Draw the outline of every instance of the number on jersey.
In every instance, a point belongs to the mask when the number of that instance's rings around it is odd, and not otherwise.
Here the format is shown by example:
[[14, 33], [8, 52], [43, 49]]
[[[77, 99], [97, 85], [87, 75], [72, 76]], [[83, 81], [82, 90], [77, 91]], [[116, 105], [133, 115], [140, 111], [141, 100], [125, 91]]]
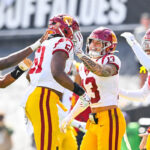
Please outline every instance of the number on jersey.
[[45, 47], [46, 46], [43, 46], [39, 48], [36, 52], [37, 54], [38, 52], [40, 57], [35, 58], [37, 57], [34, 58], [34, 63], [32, 67], [29, 71], [29, 74], [38, 73], [40, 73], [42, 70], [42, 65], [44, 57]]
[[115, 57], [113, 56], [109, 56], [111, 57], [107, 57], [108, 61], [108, 63], [115, 62]]
[[[82, 80], [82, 85], [88, 94], [91, 98], [91, 102], [93, 103], [97, 103], [100, 99], [100, 94], [98, 90], [98, 87], [97, 87], [95, 79], [92, 77], [87, 77], [85, 80], [85, 82]], [[84, 84], [84, 82], [85, 83], [85, 87]]]

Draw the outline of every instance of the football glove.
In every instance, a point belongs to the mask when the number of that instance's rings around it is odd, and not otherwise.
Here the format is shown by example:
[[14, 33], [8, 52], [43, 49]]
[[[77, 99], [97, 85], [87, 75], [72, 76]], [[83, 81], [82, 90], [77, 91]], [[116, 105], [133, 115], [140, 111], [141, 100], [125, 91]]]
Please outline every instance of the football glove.
[[80, 106], [84, 108], [86, 107], [87, 108], [90, 104], [90, 98], [87, 94], [86, 92], [81, 96], [79, 98], [80, 102], [81, 100]]
[[125, 38], [128, 44], [132, 47], [136, 42], [135, 38], [133, 34], [129, 32], [125, 32], [120, 35]]
[[69, 126], [73, 119], [87, 108], [90, 104], [90, 100], [89, 96], [85, 93], [81, 96], [80, 96], [76, 104], [73, 108], [71, 112], [69, 113], [67, 117], [64, 117], [66, 118], [62, 120], [60, 129], [62, 132], [66, 132], [66, 128]]
[[83, 37], [80, 31], [76, 31], [78, 32], [75, 32], [74, 37], [73, 44], [74, 42], [74, 51], [77, 56], [83, 53], [82, 46], [83, 48]]
[[73, 119], [71, 115], [70, 114], [64, 118], [61, 122], [60, 129], [61, 132], [66, 133], [67, 128], [70, 124], [72, 120]]
[[26, 58], [24, 60], [18, 64], [18, 67], [23, 71], [25, 71], [29, 69], [32, 65], [32, 61], [30, 59]]

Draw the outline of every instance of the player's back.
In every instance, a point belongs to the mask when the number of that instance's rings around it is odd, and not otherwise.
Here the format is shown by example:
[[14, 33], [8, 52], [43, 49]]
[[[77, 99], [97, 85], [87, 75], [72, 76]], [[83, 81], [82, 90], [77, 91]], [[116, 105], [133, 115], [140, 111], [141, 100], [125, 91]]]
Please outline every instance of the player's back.
[[30, 77], [31, 81], [31, 84], [33, 84], [37, 86], [45, 87], [49, 88], [54, 89], [60, 92], [63, 92], [64, 88], [59, 84], [57, 83], [53, 77], [51, 70], [51, 61], [54, 53], [58, 51], [62, 51], [66, 53], [68, 56], [68, 58], [66, 62], [65, 72], [69, 72], [73, 59], [73, 45], [71, 41], [69, 39], [60, 37], [56, 37], [45, 41], [37, 51], [36, 51], [33, 65], [29, 72]]

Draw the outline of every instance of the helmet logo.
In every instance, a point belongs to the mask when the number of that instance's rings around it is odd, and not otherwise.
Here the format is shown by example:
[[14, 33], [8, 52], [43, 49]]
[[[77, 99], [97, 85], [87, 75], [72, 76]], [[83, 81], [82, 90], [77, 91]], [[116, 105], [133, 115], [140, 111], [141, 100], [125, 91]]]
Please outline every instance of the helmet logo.
[[73, 19], [69, 16], [64, 16], [63, 19], [64, 22], [68, 24], [68, 26], [72, 25]]
[[114, 33], [112, 33], [112, 39], [113, 43], [117, 43], [117, 39]]

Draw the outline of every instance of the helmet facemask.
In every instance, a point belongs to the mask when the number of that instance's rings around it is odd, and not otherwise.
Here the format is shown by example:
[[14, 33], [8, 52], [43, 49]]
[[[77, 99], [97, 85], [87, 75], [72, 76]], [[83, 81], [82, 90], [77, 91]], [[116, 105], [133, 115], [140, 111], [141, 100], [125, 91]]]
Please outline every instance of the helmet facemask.
[[[92, 58], [96, 59], [101, 57], [109, 53], [107, 50], [111, 45], [112, 44], [108, 41], [106, 41], [94, 38], [89, 38], [87, 39], [86, 50], [87, 54]], [[96, 47], [91, 50], [90, 51], [89, 47], [91, 43], [93, 39], [94, 40], [98, 41], [102, 43], [102, 47], [100, 48], [101, 47]], [[99, 49], [101, 50], [96, 50]]]
[[144, 51], [145, 51], [147, 55], [149, 55], [150, 58], [150, 40], [148, 39], [144, 39], [142, 42], [142, 47]]

